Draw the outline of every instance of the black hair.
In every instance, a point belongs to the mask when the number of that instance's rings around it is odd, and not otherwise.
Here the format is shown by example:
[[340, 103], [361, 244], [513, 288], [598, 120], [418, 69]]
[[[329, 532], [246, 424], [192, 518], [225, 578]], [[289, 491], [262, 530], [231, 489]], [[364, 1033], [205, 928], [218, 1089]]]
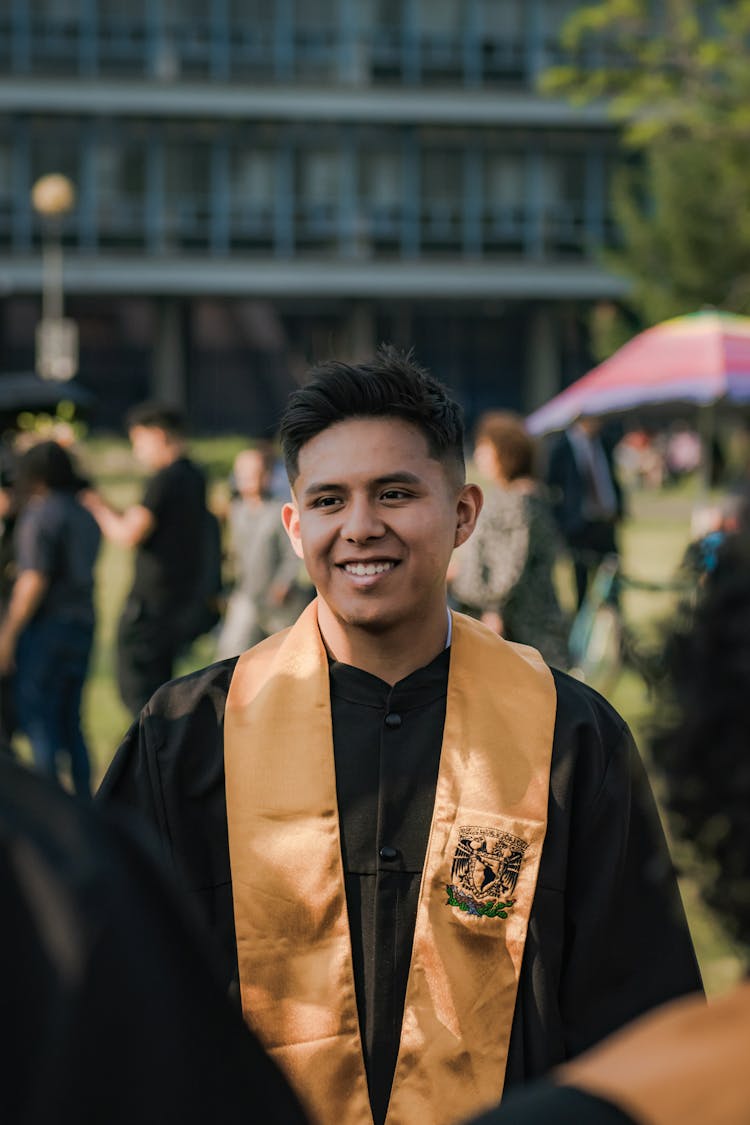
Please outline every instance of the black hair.
[[170, 437], [181, 438], [185, 436], [186, 430], [186, 421], [183, 411], [175, 406], [153, 400], [149, 400], [136, 405], [127, 412], [125, 418], [125, 426], [128, 431], [138, 426], [146, 428], [161, 429]]
[[42, 485], [52, 490], [68, 492], [76, 492], [88, 486], [88, 482], [78, 474], [73, 460], [69, 453], [55, 441], [43, 441], [34, 445], [19, 458], [16, 468], [15, 484], [21, 499], [25, 499], [35, 486]]
[[694, 607], [688, 610], [666, 646], [668, 678], [651, 737], [653, 759], [663, 773], [666, 786], [664, 800], [677, 836], [690, 843], [696, 860], [694, 873], [705, 901], [718, 913], [730, 935], [743, 946], [750, 959], [750, 534], [731, 535], [721, 553], [715, 570], [709, 574]]
[[333, 424], [353, 418], [390, 417], [399, 418], [414, 425], [424, 436], [431, 456], [437, 460], [454, 463], [463, 481], [465, 471], [463, 446], [464, 438], [462, 411], [444, 386], [414, 360], [411, 352], [406, 353], [384, 344], [370, 361], [354, 364], [333, 360], [322, 363], [311, 370], [309, 383], [291, 394], [280, 424], [281, 447], [290, 482], [297, 478], [299, 452], [306, 443]]

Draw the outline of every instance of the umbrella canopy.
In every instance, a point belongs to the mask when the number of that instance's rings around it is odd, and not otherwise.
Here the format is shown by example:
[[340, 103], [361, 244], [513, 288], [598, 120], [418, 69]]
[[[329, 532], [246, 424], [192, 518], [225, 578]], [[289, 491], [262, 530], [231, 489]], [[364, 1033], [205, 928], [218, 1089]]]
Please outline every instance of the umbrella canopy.
[[725, 399], [737, 403], [750, 403], [750, 318], [716, 311], [704, 311], [668, 320], [637, 335], [608, 359], [575, 382], [527, 418], [529, 432], [538, 435], [565, 428], [581, 415], [607, 415], [654, 404], [687, 403], [706, 405]]
[[18, 373], [0, 373], [0, 411], [16, 413], [30, 411], [53, 409], [62, 401], [70, 401], [83, 408], [93, 404], [95, 397], [90, 391], [74, 382], [54, 382], [45, 380], [32, 371]]

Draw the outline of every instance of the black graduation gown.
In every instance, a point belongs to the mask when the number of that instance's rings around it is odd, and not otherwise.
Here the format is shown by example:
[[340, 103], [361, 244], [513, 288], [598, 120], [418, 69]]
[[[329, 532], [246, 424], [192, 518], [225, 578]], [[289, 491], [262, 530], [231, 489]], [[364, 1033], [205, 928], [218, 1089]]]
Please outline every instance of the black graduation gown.
[[240, 1125], [256, 1120], [283, 1125], [304, 1125], [305, 1119], [287, 1085], [225, 997], [190, 917], [149, 849], [123, 818], [76, 803], [55, 785], [2, 756], [0, 762], [0, 966], [4, 1036], [0, 1065], [0, 1120], [8, 1125], [203, 1125], [207, 1122]]
[[557, 1086], [542, 1079], [525, 1088], [515, 1087], [500, 1105], [478, 1118], [473, 1119], [468, 1125], [636, 1125], [632, 1118], [612, 1104], [592, 1095], [569, 1087]]
[[[639, 756], [624, 721], [596, 692], [554, 670], [558, 701], [551, 769], [548, 826], [523, 963], [509, 1051], [506, 1085], [542, 1075], [553, 1065], [575, 1055], [642, 1012], [670, 998], [702, 987], [663, 832]], [[431, 817], [444, 717], [449, 656], [449, 651], [393, 688], [365, 672], [332, 663], [331, 698], [342, 844], [357, 996], [375, 1124], [384, 1119], [398, 1044], [419, 887]], [[235, 663], [234, 657], [160, 688], [126, 736], [103, 783], [101, 797], [138, 807], [158, 829], [174, 869], [186, 883], [223, 945], [227, 983], [237, 974], [224, 789], [222, 724], [226, 697]]]

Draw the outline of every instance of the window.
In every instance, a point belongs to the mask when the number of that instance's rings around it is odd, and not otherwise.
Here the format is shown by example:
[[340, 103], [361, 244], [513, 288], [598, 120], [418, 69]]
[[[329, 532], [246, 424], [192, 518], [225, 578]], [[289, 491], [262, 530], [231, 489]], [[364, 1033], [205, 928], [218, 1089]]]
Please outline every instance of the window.
[[270, 149], [260, 150], [236, 149], [231, 156], [230, 176], [231, 180], [231, 213], [230, 234], [234, 247], [270, 247], [273, 242], [274, 208], [277, 191], [276, 160], [274, 152]]
[[328, 246], [334, 241], [337, 233], [340, 173], [340, 154], [333, 150], [302, 150], [297, 152], [295, 176], [295, 192], [297, 217], [296, 230], [297, 243], [301, 246]]
[[486, 79], [504, 84], [520, 84], [526, 82], [526, 65], [527, 41], [523, 0], [480, 0], [479, 20], [481, 40], [482, 70]]
[[421, 188], [421, 239], [424, 250], [454, 250], [460, 248], [462, 241], [461, 219], [463, 195], [463, 169], [462, 154], [460, 150], [428, 150], [422, 153]]
[[13, 158], [10, 143], [0, 139], [0, 243], [7, 244], [10, 238], [13, 203], [13, 177], [12, 172]]
[[483, 185], [483, 242], [486, 249], [497, 251], [520, 252], [523, 246], [526, 196], [525, 165], [523, 153], [504, 152], [489, 152], [485, 155]]
[[165, 236], [168, 244], [188, 247], [205, 245], [208, 240], [210, 216], [210, 179], [211, 153], [209, 141], [198, 138], [185, 138], [168, 142], [165, 147]]
[[359, 164], [359, 178], [358, 193], [363, 221], [363, 233], [373, 249], [396, 250], [400, 242], [403, 195], [402, 159], [400, 152], [376, 151], [367, 149], [362, 151]]
[[143, 143], [135, 138], [115, 138], [99, 143], [95, 151], [95, 169], [97, 188], [98, 229], [100, 244], [107, 246], [134, 246], [142, 243], [144, 238], [145, 172], [145, 149]]
[[582, 253], [584, 245], [584, 202], [586, 170], [584, 153], [579, 152], [549, 153], [544, 160], [542, 189], [546, 246], [548, 250], [564, 253]]

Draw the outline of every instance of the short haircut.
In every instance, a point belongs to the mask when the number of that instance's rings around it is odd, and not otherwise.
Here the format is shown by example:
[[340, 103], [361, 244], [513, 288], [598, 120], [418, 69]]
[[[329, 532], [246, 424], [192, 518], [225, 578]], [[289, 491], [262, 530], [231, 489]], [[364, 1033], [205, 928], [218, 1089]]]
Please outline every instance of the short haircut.
[[448, 390], [413, 359], [411, 352], [404, 352], [384, 344], [370, 361], [354, 364], [333, 360], [322, 363], [311, 370], [309, 383], [291, 394], [280, 424], [282, 453], [289, 478], [292, 484], [299, 474], [299, 452], [305, 444], [332, 425], [346, 420], [368, 418], [397, 418], [409, 423], [423, 434], [431, 457], [451, 467], [462, 483], [465, 478], [463, 417], [461, 408], [449, 395]]
[[72, 458], [68, 452], [56, 442], [51, 440], [39, 442], [30, 447], [18, 460], [14, 484], [23, 500], [35, 485], [42, 485], [54, 491], [76, 492], [88, 486], [88, 482], [78, 474]]
[[481, 417], [477, 426], [475, 438], [475, 442], [486, 441], [491, 443], [495, 450], [503, 473], [509, 481], [519, 478], [534, 475], [535, 446], [521, 417], [510, 411], [491, 411]]
[[171, 437], [178, 438], [184, 437], [186, 433], [186, 421], [183, 411], [175, 406], [153, 400], [149, 400], [136, 405], [129, 410], [125, 417], [125, 424], [128, 431], [136, 427], [142, 427], [162, 430]]

